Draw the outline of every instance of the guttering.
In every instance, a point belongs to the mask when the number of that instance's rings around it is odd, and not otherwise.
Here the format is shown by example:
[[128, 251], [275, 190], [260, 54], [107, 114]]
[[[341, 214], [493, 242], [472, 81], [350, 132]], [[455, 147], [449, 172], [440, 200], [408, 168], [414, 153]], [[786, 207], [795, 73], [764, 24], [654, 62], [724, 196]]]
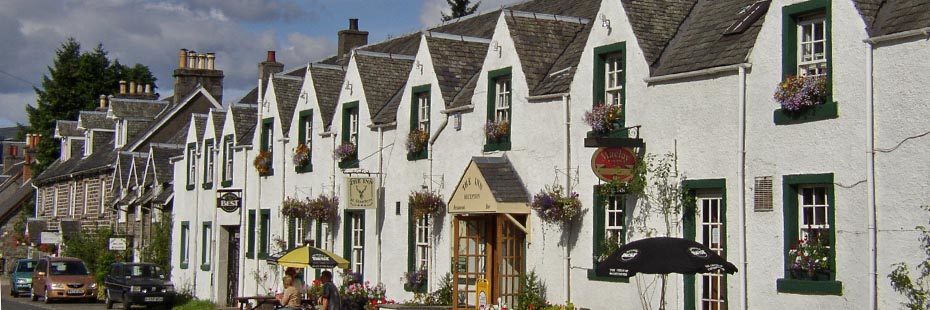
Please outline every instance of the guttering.
[[529, 101], [541, 101], [557, 99], [565, 99], [570, 94], [566, 93], [556, 93], [554, 94], [541, 95], [533, 96], [528, 96], [525, 98]]
[[440, 113], [445, 114], [450, 114], [458, 112], [474, 110], [474, 105], [470, 104], [458, 107], [447, 109], [441, 110]]
[[873, 46], [879, 43], [894, 40], [907, 38], [911, 37], [918, 36], [930, 37], [930, 27], [923, 28], [901, 32], [885, 35], [873, 37], [863, 40], [864, 43], [867, 43]]
[[694, 71], [673, 74], [651, 77], [645, 78], [643, 82], [650, 83], [655, 83], [664, 82], [695, 77], [715, 74], [733, 71], [737, 71], [741, 68], [746, 69], [751, 68], [751, 63], [741, 63], [737, 64], [715, 67]]
[[[866, 119], [867, 123], [866, 130], [867, 138], [866, 142], [867, 164], [867, 178], [868, 228], [869, 265], [868, 302], [868, 308], [873, 310], [878, 309], [877, 282], [877, 209], [875, 197], [876, 193], [875, 178], [875, 156], [874, 133], [875, 129], [874, 120], [874, 85], [873, 54], [876, 42], [873, 38], [872, 42], [866, 41], [866, 70], [865, 74], [866, 82]], [[924, 28], [925, 32], [930, 28]]]

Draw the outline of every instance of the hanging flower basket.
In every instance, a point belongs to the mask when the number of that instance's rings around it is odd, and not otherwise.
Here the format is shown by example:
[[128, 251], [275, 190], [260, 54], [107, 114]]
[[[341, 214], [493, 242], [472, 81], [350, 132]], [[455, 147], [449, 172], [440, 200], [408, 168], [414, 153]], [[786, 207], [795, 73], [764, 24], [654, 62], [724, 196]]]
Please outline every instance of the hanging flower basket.
[[293, 164], [298, 167], [303, 167], [309, 164], [310, 160], [310, 151], [309, 147], [305, 144], [301, 143], [294, 149], [294, 154], [292, 158]]
[[796, 244], [791, 247], [788, 252], [789, 260], [789, 269], [796, 278], [815, 279], [821, 274], [829, 274], [830, 270], [829, 263], [829, 256], [830, 248], [829, 243], [824, 236], [811, 238], [806, 238], [802, 240], [798, 240]]
[[253, 162], [253, 164], [259, 174], [263, 176], [270, 174], [271, 170], [272, 161], [270, 152], [263, 150], [258, 153]]
[[409, 291], [420, 291], [427, 283], [427, 269], [420, 269], [415, 271], [409, 272], [405, 272], [403, 280], [405, 289]]
[[309, 210], [308, 199], [300, 200], [295, 198], [289, 197], [282, 202], [282, 206], [281, 211], [283, 215], [290, 218], [294, 218], [303, 219], [309, 217]]
[[535, 195], [530, 205], [531, 209], [535, 210], [537, 214], [543, 221], [551, 224], [558, 223], [565, 223], [572, 220], [582, 212], [582, 206], [577, 192], [564, 193], [562, 186], [546, 187]]
[[408, 153], [418, 153], [426, 149], [429, 137], [428, 133], [424, 130], [420, 129], [415, 129], [408, 134], [406, 145]]
[[338, 197], [331, 197], [321, 194], [315, 198], [307, 200], [307, 218], [315, 220], [319, 220], [325, 222], [332, 222], [336, 217], [338, 210], [339, 202]]
[[787, 111], [798, 111], [816, 105], [824, 103], [827, 96], [826, 77], [822, 76], [798, 76], [789, 76], [782, 82], [778, 86], [774, 95], [774, 99], [779, 102], [782, 108]]
[[338, 161], [344, 161], [348, 159], [352, 158], [357, 154], [357, 149], [355, 145], [349, 142], [345, 142], [337, 147], [334, 153], [334, 155]]
[[485, 132], [486, 138], [488, 142], [500, 142], [508, 135], [509, 131], [509, 123], [503, 120], [501, 121], [490, 121], [486, 123], [485, 128]]
[[618, 129], [619, 125], [619, 121], [623, 116], [622, 107], [619, 105], [609, 105], [601, 103], [597, 103], [590, 111], [586, 111], [584, 117], [585, 123], [592, 127], [592, 131], [593, 131], [599, 134], [606, 134]]
[[419, 219], [427, 215], [436, 215], [445, 208], [445, 203], [442, 196], [430, 191], [422, 190], [424, 191], [413, 191], [409, 196], [408, 201], [415, 219]]

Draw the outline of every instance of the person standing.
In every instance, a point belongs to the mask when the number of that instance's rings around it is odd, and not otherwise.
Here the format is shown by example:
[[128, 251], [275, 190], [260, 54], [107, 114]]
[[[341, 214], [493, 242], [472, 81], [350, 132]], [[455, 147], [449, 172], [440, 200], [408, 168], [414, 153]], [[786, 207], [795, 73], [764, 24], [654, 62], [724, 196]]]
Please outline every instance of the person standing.
[[321, 301], [322, 310], [341, 310], [342, 308], [341, 298], [339, 294], [338, 288], [332, 283], [332, 273], [329, 271], [323, 271], [320, 278], [323, 283], [323, 291]]

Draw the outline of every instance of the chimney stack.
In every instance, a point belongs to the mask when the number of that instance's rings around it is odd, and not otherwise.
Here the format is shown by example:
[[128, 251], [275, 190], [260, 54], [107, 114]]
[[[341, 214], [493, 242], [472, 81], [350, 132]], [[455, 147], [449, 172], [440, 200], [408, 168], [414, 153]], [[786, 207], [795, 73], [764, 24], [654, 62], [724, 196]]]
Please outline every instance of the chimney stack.
[[284, 65], [276, 61], [276, 52], [272, 50], [266, 52], [266, 60], [258, 64], [259, 78], [261, 82], [260, 86], [261, 85], [267, 85], [267, 80], [272, 74], [282, 72], [284, 69]]
[[359, 19], [353, 18], [349, 20], [349, 29], [338, 31], [338, 37], [337, 56], [341, 58], [348, 56], [352, 49], [357, 47], [366, 45], [368, 42], [368, 31], [359, 31], [358, 20]]
[[119, 83], [119, 95], [125, 95], [127, 91], [127, 85], [125, 80], [120, 80]]
[[99, 97], [99, 108], [102, 109], [106, 109], [107, 107], [107, 98], [105, 95], [101, 94]]
[[184, 48], [181, 48], [179, 52], [179, 59], [178, 68], [181, 69], [185, 69], [187, 64], [187, 60], [186, 59], [188, 50]]
[[34, 158], [34, 154], [36, 153], [38, 145], [41, 140], [42, 134], [27, 134], [26, 145], [26, 149], [24, 153], [24, 161], [22, 175], [22, 179], [23, 181], [31, 179], [32, 175], [32, 169]]
[[137, 86], [135, 81], [130, 81], [129, 84], [129, 95], [135, 95], [137, 90]]
[[[222, 101], [223, 89], [223, 81], [224, 75], [222, 70], [216, 70], [215, 65], [216, 56], [214, 52], [198, 54], [195, 50], [181, 49], [179, 53], [179, 68], [174, 71], [174, 90], [173, 103], [177, 103], [195, 90], [198, 85], [203, 86], [217, 101]], [[139, 94], [148, 97], [158, 98], [153, 93], [151, 85], [145, 85], [139, 84]]]

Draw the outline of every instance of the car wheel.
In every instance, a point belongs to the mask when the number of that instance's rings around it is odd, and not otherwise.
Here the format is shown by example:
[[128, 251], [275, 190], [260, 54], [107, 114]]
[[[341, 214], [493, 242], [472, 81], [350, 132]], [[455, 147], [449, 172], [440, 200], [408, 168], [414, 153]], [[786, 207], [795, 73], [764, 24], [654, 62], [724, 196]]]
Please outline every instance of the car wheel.
[[122, 309], [130, 309], [131, 307], [131, 303], [125, 294], [122, 297]]
[[30, 291], [30, 297], [32, 301], [38, 301], [38, 297], [35, 293], [35, 289], [33, 286]]
[[111, 298], [109, 290], [106, 290], [105, 293], [105, 301], [106, 309], [112, 309], [113, 307], [114, 302], [113, 301]]

